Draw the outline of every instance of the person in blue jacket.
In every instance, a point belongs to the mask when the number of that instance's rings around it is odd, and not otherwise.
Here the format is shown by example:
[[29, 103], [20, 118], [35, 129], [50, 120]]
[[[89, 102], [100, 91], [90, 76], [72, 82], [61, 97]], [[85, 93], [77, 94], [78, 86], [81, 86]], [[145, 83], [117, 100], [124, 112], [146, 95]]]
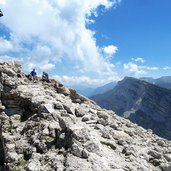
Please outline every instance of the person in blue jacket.
[[33, 69], [30, 74], [30, 77], [33, 82], [35, 82], [37, 79], [37, 74], [35, 70], [36, 69]]

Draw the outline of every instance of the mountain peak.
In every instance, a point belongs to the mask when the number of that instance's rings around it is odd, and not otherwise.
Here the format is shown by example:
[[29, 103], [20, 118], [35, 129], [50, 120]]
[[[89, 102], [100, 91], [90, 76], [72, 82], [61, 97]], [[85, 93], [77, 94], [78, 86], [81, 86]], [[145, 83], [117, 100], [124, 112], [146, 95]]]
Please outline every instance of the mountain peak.
[[133, 123], [116, 115], [114, 112], [103, 109], [90, 100], [80, 95], [73, 89], [68, 88], [57, 81], [53, 80], [49, 83], [43, 82], [40, 80], [36, 83], [29, 80], [21, 70], [21, 66], [15, 62], [0, 61], [0, 87], [1, 91], [0, 98], [0, 116], [1, 120], [0, 135], [0, 170], [25, 170], [29, 171], [50, 170], [55, 170], [94, 171], [115, 171], [142, 170], [147, 171], [151, 170], [159, 171], [161, 170], [166, 171], [171, 169], [170, 160], [171, 142], [154, 135], [150, 130], [147, 131]]
[[151, 129], [157, 134], [162, 137], [169, 139], [171, 139], [170, 129], [171, 130], [170, 124], [171, 114], [170, 116], [171, 110], [171, 90], [169, 90], [147, 82], [145, 81], [129, 77], [125, 77], [122, 81], [119, 82], [113, 90], [106, 93], [100, 96], [100, 95], [91, 98], [96, 101], [99, 105], [103, 107], [114, 111], [121, 116], [127, 118], [141, 126], [147, 129]]

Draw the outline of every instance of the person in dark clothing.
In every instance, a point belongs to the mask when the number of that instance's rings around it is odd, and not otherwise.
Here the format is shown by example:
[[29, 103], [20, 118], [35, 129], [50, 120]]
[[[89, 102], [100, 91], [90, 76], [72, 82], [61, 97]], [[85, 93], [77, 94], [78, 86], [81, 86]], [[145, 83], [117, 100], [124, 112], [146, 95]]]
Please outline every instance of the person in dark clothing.
[[49, 79], [49, 77], [47, 73], [45, 72], [43, 72], [42, 79], [42, 81], [50, 82]]

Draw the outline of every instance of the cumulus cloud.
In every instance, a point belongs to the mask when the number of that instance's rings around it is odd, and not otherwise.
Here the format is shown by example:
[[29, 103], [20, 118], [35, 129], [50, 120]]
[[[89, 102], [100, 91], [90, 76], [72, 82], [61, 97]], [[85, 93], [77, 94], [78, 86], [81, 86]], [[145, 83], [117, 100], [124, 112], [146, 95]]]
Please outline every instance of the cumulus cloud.
[[[71, 65], [75, 66], [79, 65], [83, 72], [89, 74], [92, 72], [101, 75], [108, 73], [112, 76], [116, 75], [113, 70], [114, 66], [108, 61], [106, 59], [101, 52], [103, 48], [97, 46], [94, 34], [96, 33], [86, 27], [87, 23], [92, 23], [91, 15], [98, 15], [97, 11], [99, 6], [103, 6], [106, 10], [118, 4], [122, 1], [120, 0], [69, 0], [71, 1], [65, 0], [60, 1], [54, 0], [28, 0], [30, 1], [17, 0], [17, 4], [15, 1], [1, 0], [0, 4], [4, 14], [1, 21], [6, 28], [10, 31], [8, 40], [1, 38], [3, 43], [0, 46], [5, 46], [6, 50], [14, 51], [16, 56], [22, 58], [24, 62], [24, 66], [27, 70], [33, 67], [40, 69], [55, 69], [56, 65], [60, 63], [60, 65], [67, 67]], [[104, 48], [104, 52], [109, 55], [116, 53], [118, 47], [111, 45]], [[14, 44], [16, 46], [9, 46]]]
[[13, 49], [13, 46], [11, 42], [2, 38], [0, 38], [0, 53], [4, 53]]
[[4, 60], [7, 61], [16, 61], [20, 63], [22, 62], [22, 59], [17, 59], [7, 55], [0, 55], [0, 59], [4, 61]]
[[140, 66], [134, 63], [130, 62], [128, 63], [123, 65], [123, 66], [126, 72], [127, 71], [129, 73], [133, 74], [134, 76], [138, 76], [143, 75], [148, 73], [148, 71], [152, 71], [160, 69], [157, 67], [142, 66]]
[[124, 69], [130, 73], [134, 74], [136, 76], [141, 75], [146, 73], [146, 71], [142, 69], [140, 69], [138, 65], [134, 63], [130, 62], [128, 64], [124, 64]]
[[144, 58], [139, 57], [137, 58], [133, 58], [131, 59], [132, 61], [144, 63], [145, 62]]
[[118, 50], [118, 47], [117, 47], [113, 45], [110, 45], [103, 48], [103, 50], [104, 54], [108, 57], [110, 57], [114, 55]]
[[120, 81], [120, 78], [116, 76], [109, 76], [106, 78], [107, 77], [103, 78], [93, 78], [93, 79], [90, 77], [84, 75], [80, 76], [70, 76], [64, 75], [62, 76], [56, 75], [52, 77], [62, 82], [67, 85], [73, 86], [84, 85], [91, 86], [89, 87], [97, 86], [97, 87], [113, 81], [114, 80], [118, 81], [119, 79]]

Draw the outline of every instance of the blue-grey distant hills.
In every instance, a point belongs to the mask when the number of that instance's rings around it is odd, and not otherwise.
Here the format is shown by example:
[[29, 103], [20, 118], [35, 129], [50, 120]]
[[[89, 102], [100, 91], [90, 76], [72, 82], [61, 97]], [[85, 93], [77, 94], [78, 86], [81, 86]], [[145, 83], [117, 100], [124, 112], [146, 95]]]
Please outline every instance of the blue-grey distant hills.
[[91, 99], [95, 101], [99, 105], [104, 108], [115, 111], [119, 115], [129, 119], [133, 122], [147, 129], [152, 129], [154, 133], [162, 137], [166, 138], [170, 140], [171, 138], [171, 90], [158, 86], [142, 80], [130, 77], [126, 77], [121, 81], [119, 81], [117, 85], [111, 90], [99, 95], [92, 96]]
[[171, 89], [171, 76], [165, 76], [155, 79], [151, 77], [145, 77], [139, 78], [142, 80], [149, 82], [153, 84], [155, 84], [162, 87], [169, 89]]
[[91, 87], [86, 88], [74, 87], [77, 91], [78, 93], [87, 97], [89, 97], [93, 95], [93, 90], [94, 92], [95, 88], [91, 88]]
[[102, 94], [106, 92], [107, 91], [111, 90], [112, 89], [116, 86], [117, 82], [118, 81], [115, 81], [111, 82], [102, 86], [95, 89], [92, 93], [92, 95]]
[[101, 94], [102, 94], [112, 89], [116, 86], [117, 82], [118, 81], [115, 81], [111, 82], [102, 86], [95, 88], [85, 88], [81, 89], [79, 88], [78, 87], [77, 92], [87, 97], [90, 97], [94, 95]]
[[[96, 88], [88, 87], [89, 88], [85, 87], [74, 87], [77, 91], [79, 93], [87, 97], [90, 97], [95, 95], [102, 94], [112, 89], [116, 86], [117, 82], [118, 81], [115, 81], [111, 82], [102, 86]], [[156, 79], [151, 77], [141, 77], [140, 80], [143, 80], [153, 84], [155, 84], [162, 87], [169, 89], [171, 89], [171, 76], [164, 76]]]

